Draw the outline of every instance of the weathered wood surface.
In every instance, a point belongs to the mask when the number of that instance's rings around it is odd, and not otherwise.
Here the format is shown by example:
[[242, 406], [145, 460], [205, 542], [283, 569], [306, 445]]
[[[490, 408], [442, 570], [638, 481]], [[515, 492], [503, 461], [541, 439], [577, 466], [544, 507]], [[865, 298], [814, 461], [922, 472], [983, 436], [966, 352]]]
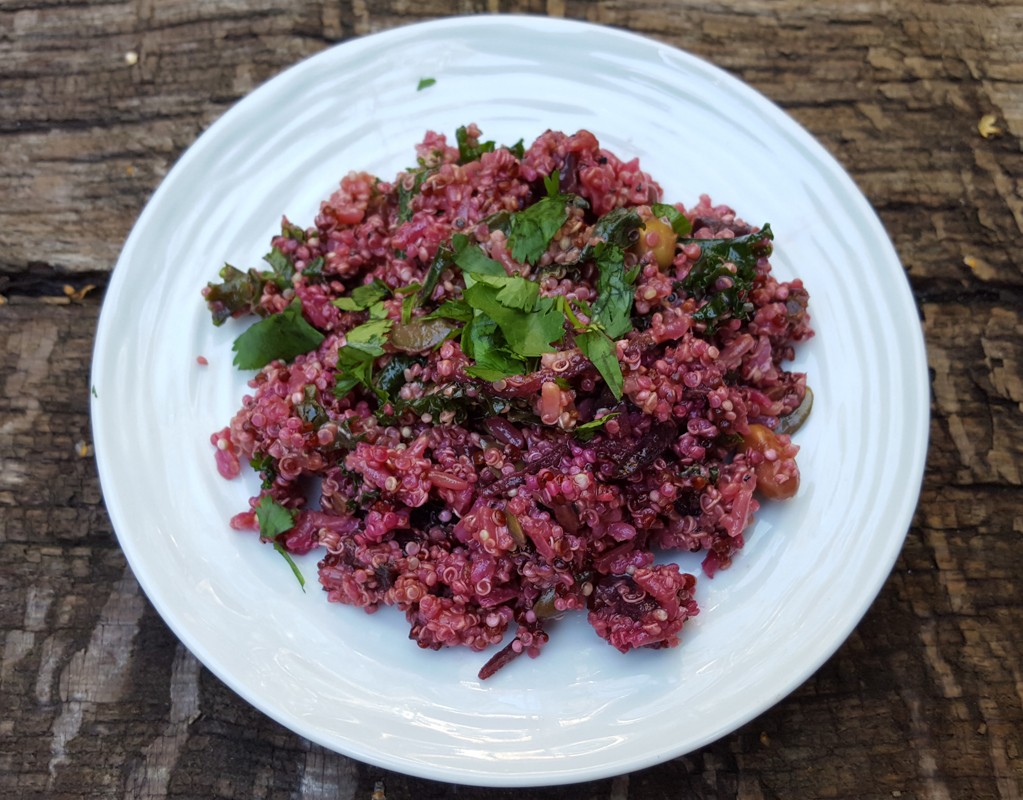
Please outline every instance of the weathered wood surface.
[[[273, 2], [269, 0], [0, 0], [0, 296], [0, 537], [0, 798], [83, 797], [371, 798], [379, 780], [387, 798], [465, 797], [664, 798], [1020, 798], [1023, 794], [1023, 404], [1023, 58], [1023, 2], [1016, 0], [939, 1], [659, 0], [365, 0]], [[155, 614], [127, 569], [105, 513], [89, 445], [87, 368], [103, 285], [133, 220], [177, 156], [231, 103], [286, 66], [337, 41], [419, 19], [487, 11], [524, 11], [587, 19], [645, 33], [706, 57], [762, 90], [805, 124], [846, 167], [877, 208], [903, 259], [921, 310], [933, 380], [932, 442], [923, 493], [904, 551], [874, 606], [846, 644], [797, 692], [751, 723], [701, 751], [635, 774], [565, 788], [519, 792], [459, 788], [385, 772], [313, 746], [254, 711], [195, 662]], [[82, 302], [63, 303], [65, 286], [98, 285]], [[977, 122], [987, 114], [997, 129], [982, 137]]]

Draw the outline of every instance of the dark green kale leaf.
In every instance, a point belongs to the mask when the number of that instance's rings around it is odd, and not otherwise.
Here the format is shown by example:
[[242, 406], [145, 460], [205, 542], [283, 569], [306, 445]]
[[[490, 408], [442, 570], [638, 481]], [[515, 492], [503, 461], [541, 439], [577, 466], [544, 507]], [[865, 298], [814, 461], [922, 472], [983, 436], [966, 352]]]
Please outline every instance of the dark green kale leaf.
[[[292, 287], [295, 269], [289, 258], [276, 247], [263, 258], [272, 269], [261, 271], [253, 269], [243, 272], [227, 263], [219, 272], [222, 283], [209, 282], [205, 294], [205, 299], [215, 325], [222, 325], [228, 318], [251, 314], [265, 315], [259, 304], [265, 285], [271, 281], [282, 291]], [[290, 230], [285, 222], [281, 230]]]
[[580, 261], [584, 262], [594, 259], [596, 255], [595, 250], [602, 243], [625, 250], [635, 242], [638, 230], [642, 227], [643, 221], [637, 212], [628, 208], [619, 208], [613, 210], [597, 220], [593, 228], [591, 243], [584, 247], [580, 255]]
[[396, 400], [393, 405], [394, 413], [389, 416], [380, 416], [380, 421], [384, 424], [394, 424], [408, 413], [417, 418], [429, 413], [435, 420], [444, 412], [454, 413], [453, 422], [462, 424], [468, 419], [479, 419], [487, 417], [503, 415], [520, 421], [535, 420], [535, 416], [527, 405], [473, 390], [469, 385], [458, 384], [409, 400]]
[[[698, 244], [702, 252], [680, 286], [698, 301], [705, 301], [693, 315], [695, 320], [706, 323], [713, 329], [722, 318], [748, 319], [754, 309], [748, 299], [756, 274], [756, 264], [759, 259], [770, 255], [772, 249], [773, 233], [769, 224], [765, 224], [760, 231], [731, 239], [688, 239], [685, 244]], [[727, 264], [734, 264], [735, 272], [728, 268]]]
[[455, 262], [455, 252], [450, 244], [442, 244], [438, 248], [423, 280], [422, 286], [418, 293], [418, 304], [422, 305], [429, 301], [442, 273], [453, 266]]
[[221, 326], [228, 318], [250, 314], [263, 314], [259, 304], [266, 281], [263, 274], [254, 269], [243, 272], [228, 263], [220, 271], [221, 283], [209, 283], [205, 295], [205, 300], [210, 311], [214, 325]]
[[592, 306], [592, 321], [597, 323], [611, 339], [619, 339], [632, 329], [631, 314], [634, 297], [633, 284], [637, 275], [633, 272], [626, 273], [624, 266], [624, 253], [621, 248], [611, 243], [601, 243], [594, 248], [594, 259], [598, 268], [597, 291], [598, 295]]
[[393, 401], [401, 387], [406, 383], [405, 371], [415, 365], [423, 365], [427, 362], [424, 357], [403, 353], [397, 353], [379, 370], [376, 376], [376, 387]]
[[296, 298], [281, 312], [270, 316], [254, 324], [237, 338], [233, 345], [235, 353], [234, 364], [241, 369], [259, 369], [276, 359], [288, 361], [319, 346], [326, 337], [306, 321], [301, 314], [301, 301]]

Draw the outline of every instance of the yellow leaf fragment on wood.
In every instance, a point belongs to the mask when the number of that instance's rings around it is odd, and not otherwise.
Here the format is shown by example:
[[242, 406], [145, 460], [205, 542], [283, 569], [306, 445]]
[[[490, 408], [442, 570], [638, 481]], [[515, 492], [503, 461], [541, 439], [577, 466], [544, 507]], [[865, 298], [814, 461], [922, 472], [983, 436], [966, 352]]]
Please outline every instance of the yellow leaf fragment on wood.
[[79, 440], [75, 445], [76, 452], [80, 458], [87, 458], [92, 456], [94, 452], [93, 446], [83, 440]]
[[1002, 129], [996, 125], [997, 117], [992, 114], [985, 114], [979, 120], [977, 124], [978, 131], [983, 138], [987, 139], [999, 135], [1003, 133]]
[[74, 302], [81, 302], [87, 294], [96, 288], [95, 286], [90, 284], [85, 286], [78, 290], [69, 285], [64, 285], [63, 290], [66, 297]]

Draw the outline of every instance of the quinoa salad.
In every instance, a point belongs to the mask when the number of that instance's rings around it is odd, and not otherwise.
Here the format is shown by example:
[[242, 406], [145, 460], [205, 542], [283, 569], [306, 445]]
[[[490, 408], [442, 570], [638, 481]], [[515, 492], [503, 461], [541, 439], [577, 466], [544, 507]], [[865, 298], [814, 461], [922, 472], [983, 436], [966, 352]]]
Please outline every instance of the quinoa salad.
[[695, 577], [670, 561], [672, 553], [701, 552], [703, 580], [730, 566], [762, 501], [790, 499], [800, 483], [791, 434], [809, 414], [812, 397], [804, 374], [787, 369], [796, 345], [812, 336], [803, 283], [773, 278], [770, 263], [774, 234], [769, 225], [753, 226], [703, 195], [692, 206], [664, 203], [660, 185], [639, 166], [604, 149], [591, 132], [545, 132], [533, 142], [499, 146], [471, 124], [457, 130], [454, 139], [429, 131], [415, 149], [415, 164], [390, 181], [362, 172], [349, 172], [307, 228], [284, 219], [261, 268], [226, 267], [202, 292], [215, 324], [248, 314], [259, 318], [234, 341], [235, 366], [256, 372], [233, 420], [211, 436], [218, 471], [230, 480], [249, 467], [260, 475], [261, 490], [230, 523], [276, 548], [305, 588], [305, 577], [291, 556], [319, 550], [318, 579], [329, 600], [373, 611], [392, 605], [409, 620], [409, 637], [424, 649], [458, 645], [482, 652], [480, 678], [487, 678], [520, 654], [539, 655], [560, 615], [583, 613], [597, 635], [621, 651], [676, 646], [685, 621], [698, 613]]

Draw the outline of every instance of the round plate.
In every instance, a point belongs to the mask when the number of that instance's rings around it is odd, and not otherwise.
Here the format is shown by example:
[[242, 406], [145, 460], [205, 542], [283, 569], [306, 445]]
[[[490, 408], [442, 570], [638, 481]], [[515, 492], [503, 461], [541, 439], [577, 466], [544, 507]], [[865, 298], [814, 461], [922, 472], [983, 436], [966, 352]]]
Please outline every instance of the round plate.
[[[113, 275], [100, 320], [93, 367], [95, 445], [107, 507], [129, 563], [152, 602], [181, 640], [211, 671], [253, 705], [305, 738], [367, 762], [419, 776], [463, 783], [502, 786], [563, 783], [618, 774], [670, 759], [727, 734], [791, 692], [840, 646], [876, 596], [900, 549], [917, 500], [925, 455], [929, 406], [925, 355], [916, 310], [898, 259], [877, 218], [850, 179], [808, 133], [755, 91], [711, 65], [670, 47], [617, 30], [546, 18], [476, 16], [415, 25], [347, 42], [294, 66], [241, 101], [198, 139], [167, 176], [133, 229]], [[816, 399], [811, 419], [797, 435], [803, 486], [794, 501], [763, 506], [733, 567], [697, 584], [701, 614], [687, 625], [678, 649], [620, 654], [593, 634], [580, 614], [557, 623], [542, 657], [517, 661], [485, 683], [475, 676], [489, 653], [421, 651], [408, 639], [406, 622], [393, 608], [375, 614], [327, 603], [315, 580], [317, 555], [297, 559], [310, 583], [304, 593], [274, 550], [228, 528], [228, 520], [258, 490], [255, 475], [229, 482], [218, 477], [208, 436], [230, 421], [249, 377], [231, 367], [231, 344], [246, 323], [212, 327], [199, 291], [227, 260], [242, 267], [258, 265], [283, 214], [304, 227], [349, 169], [390, 177], [414, 163], [414, 146], [428, 128], [447, 133], [473, 120], [496, 142], [530, 141], [546, 129], [589, 130], [623, 159], [638, 156], [672, 202], [694, 203], [702, 192], [731, 205], [750, 223], [770, 222], [776, 234], [775, 272], [782, 278], [803, 277], [817, 336], [799, 350], [795, 368], [807, 371]], [[696, 574], [698, 555], [679, 560]]]

